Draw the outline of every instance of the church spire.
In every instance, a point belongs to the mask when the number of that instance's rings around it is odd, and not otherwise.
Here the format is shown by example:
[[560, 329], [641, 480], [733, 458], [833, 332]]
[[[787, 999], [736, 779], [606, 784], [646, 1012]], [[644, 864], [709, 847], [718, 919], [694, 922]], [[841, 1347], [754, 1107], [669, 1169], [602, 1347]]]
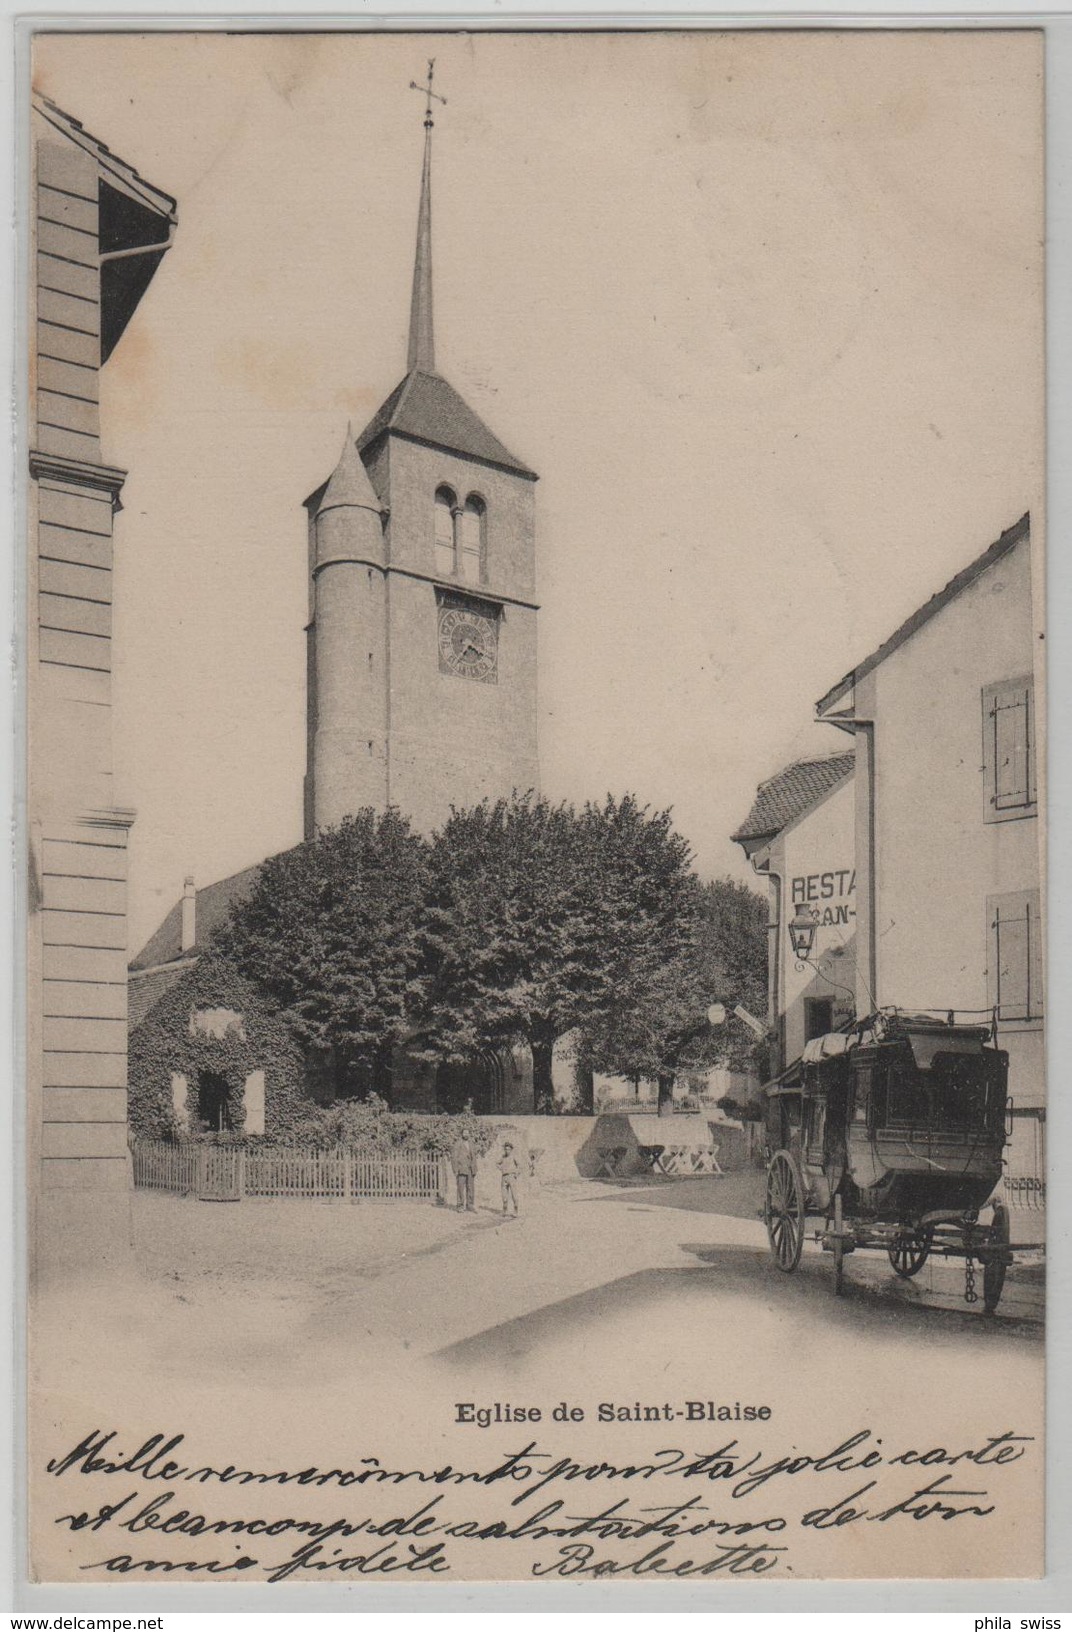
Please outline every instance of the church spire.
[[411, 81], [411, 88], [419, 90], [426, 98], [424, 125], [425, 137], [410, 320], [407, 372], [435, 373], [431, 231], [431, 137], [434, 124], [432, 109], [433, 99], [445, 104], [445, 99], [432, 90], [434, 59], [428, 61], [427, 83], [423, 86]]

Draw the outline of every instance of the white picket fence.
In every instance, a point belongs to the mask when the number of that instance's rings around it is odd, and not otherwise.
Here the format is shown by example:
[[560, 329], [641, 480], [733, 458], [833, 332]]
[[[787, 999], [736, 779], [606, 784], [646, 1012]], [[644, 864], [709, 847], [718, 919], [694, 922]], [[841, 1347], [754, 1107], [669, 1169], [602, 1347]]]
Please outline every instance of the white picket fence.
[[199, 1188], [199, 1147], [175, 1145], [152, 1141], [134, 1141], [131, 1146], [135, 1187], [186, 1194]]
[[243, 1197], [347, 1202], [352, 1201], [433, 1200], [445, 1193], [445, 1173], [442, 1159], [425, 1151], [354, 1152], [340, 1148], [327, 1151], [277, 1148], [259, 1149], [207, 1144], [185, 1146], [137, 1139], [131, 1145], [135, 1187], [197, 1195], [206, 1200], [232, 1201]]

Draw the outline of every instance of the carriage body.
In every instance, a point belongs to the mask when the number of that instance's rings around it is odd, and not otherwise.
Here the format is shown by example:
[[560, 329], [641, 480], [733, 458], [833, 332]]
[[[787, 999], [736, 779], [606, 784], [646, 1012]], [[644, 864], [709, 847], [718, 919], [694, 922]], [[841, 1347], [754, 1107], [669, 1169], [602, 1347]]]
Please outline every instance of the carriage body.
[[[991, 1227], [976, 1222], [1001, 1178], [1006, 1131], [1008, 1055], [991, 1044], [989, 1028], [886, 1011], [844, 1032], [813, 1039], [797, 1062], [767, 1087], [768, 1226], [771, 1230], [771, 1181], [777, 1194], [799, 1188], [798, 1213], [818, 1215], [825, 1222], [820, 1244], [836, 1252], [839, 1284], [842, 1254], [859, 1246], [884, 1246], [899, 1273], [915, 1274], [931, 1250], [986, 1262], [1000, 1244], [994, 1230], [1007, 1241], [1007, 1217], [998, 1206]], [[781, 1268], [788, 1268], [786, 1243], [772, 1233], [770, 1243]], [[913, 1242], [912, 1269], [905, 1271], [905, 1242]]]

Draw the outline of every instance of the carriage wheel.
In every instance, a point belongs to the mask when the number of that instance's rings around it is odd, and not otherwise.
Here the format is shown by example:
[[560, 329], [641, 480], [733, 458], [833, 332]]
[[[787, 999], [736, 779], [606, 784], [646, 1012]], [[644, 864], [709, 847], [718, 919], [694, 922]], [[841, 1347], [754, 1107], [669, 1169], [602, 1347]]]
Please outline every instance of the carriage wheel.
[[986, 1259], [984, 1266], [984, 1314], [994, 1314], [1001, 1298], [1007, 1270], [1007, 1250], [1010, 1238], [1010, 1222], [1007, 1208], [1001, 1203], [995, 1203], [989, 1245], [999, 1249], [998, 1253]]
[[920, 1271], [928, 1259], [932, 1238], [931, 1231], [917, 1228], [902, 1230], [888, 1248], [889, 1261], [896, 1274], [901, 1278], [910, 1279]]
[[795, 1159], [787, 1151], [777, 1151], [768, 1165], [764, 1215], [771, 1252], [779, 1269], [787, 1273], [795, 1271], [801, 1258], [804, 1234], [804, 1194], [802, 1178]]

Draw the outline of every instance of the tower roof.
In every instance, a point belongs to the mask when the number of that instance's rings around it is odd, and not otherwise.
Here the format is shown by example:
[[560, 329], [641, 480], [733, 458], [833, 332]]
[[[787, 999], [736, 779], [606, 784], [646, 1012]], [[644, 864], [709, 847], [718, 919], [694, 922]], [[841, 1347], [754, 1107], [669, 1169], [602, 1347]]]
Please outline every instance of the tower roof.
[[407, 365], [409, 371], [417, 370], [435, 372], [431, 226], [431, 138], [432, 122], [429, 114], [425, 123], [425, 138], [411, 307]]
[[447, 449], [534, 479], [536, 474], [514, 457], [435, 368], [431, 218], [431, 141], [433, 126], [432, 103], [446, 101], [432, 90], [434, 62], [428, 62], [427, 85], [411, 85], [426, 96], [424, 147], [411, 303], [406, 375], [357, 438], [357, 447], [362, 453], [387, 431]]
[[357, 447], [351, 423], [348, 428], [338, 464], [319, 497], [315, 511], [316, 515], [332, 507], [345, 506], [365, 508], [380, 514], [382, 510], [380, 501], [373, 488]]
[[534, 480], [537, 476], [507, 449], [445, 379], [434, 373], [413, 369], [397, 386], [358, 437], [356, 446], [362, 453], [385, 433], [392, 432], [506, 469]]

